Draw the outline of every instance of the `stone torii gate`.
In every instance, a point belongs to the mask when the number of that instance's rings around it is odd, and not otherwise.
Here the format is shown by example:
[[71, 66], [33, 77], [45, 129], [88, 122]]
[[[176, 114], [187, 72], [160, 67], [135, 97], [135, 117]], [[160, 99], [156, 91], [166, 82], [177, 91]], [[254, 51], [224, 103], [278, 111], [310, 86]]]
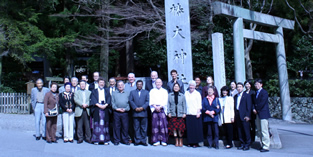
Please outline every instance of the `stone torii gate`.
[[[287, 68], [285, 49], [283, 34], [283, 28], [293, 30], [294, 28], [294, 21], [273, 16], [253, 11], [239, 7], [220, 2], [215, 2], [211, 5], [213, 5], [215, 15], [221, 15], [233, 18], [236, 20], [233, 24], [233, 37], [234, 49], [235, 71], [235, 78], [237, 82], [244, 82], [246, 79], [245, 65], [244, 50], [244, 38], [274, 43], [276, 44], [276, 54], [279, 79], [280, 94], [282, 107], [282, 116], [283, 120], [291, 121], [292, 119], [289, 88]], [[215, 82], [217, 87], [220, 86], [226, 82], [225, 77], [224, 58], [219, 56], [224, 55], [223, 48], [223, 35], [220, 33], [215, 33], [212, 35], [213, 39], [212, 46], [213, 44], [214, 71], [214, 79], [220, 82]], [[275, 34], [261, 32], [244, 29], [243, 21], [254, 23], [265, 26], [274, 28], [276, 29]], [[221, 83], [221, 85], [217, 85]]]

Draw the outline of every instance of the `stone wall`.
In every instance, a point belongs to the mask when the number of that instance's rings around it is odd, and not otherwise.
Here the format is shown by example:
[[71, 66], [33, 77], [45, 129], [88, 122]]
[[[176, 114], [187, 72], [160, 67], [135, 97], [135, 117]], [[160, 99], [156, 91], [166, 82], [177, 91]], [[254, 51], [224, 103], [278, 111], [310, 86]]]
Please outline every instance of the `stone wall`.
[[[304, 122], [313, 123], [313, 97], [291, 97], [291, 105], [292, 117], [294, 121], [302, 121]], [[269, 104], [271, 115], [272, 117], [281, 119], [282, 117], [282, 112], [281, 108], [280, 97], [270, 97], [269, 100]]]

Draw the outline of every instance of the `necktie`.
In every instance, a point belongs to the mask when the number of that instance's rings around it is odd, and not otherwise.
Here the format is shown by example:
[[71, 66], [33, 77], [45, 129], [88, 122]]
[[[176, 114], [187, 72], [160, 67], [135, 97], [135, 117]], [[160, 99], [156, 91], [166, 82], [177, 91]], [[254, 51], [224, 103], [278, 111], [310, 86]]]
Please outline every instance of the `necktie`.
[[239, 107], [241, 99], [241, 94], [242, 93], [238, 94], [237, 99], [237, 110], [239, 110]]
[[261, 90], [258, 90], [257, 93], [256, 97], [257, 99], [260, 91]]

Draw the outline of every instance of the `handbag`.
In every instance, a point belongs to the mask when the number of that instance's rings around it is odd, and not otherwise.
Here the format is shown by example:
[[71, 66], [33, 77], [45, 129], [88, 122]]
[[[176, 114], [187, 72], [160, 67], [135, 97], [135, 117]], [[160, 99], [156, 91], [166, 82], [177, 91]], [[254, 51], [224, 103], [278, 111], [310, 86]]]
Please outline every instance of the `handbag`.
[[53, 109], [48, 109], [48, 117], [54, 117], [58, 115], [58, 110], [59, 112], [58, 107], [58, 106], [57, 103]]
[[[57, 104], [58, 103], [56, 103], [54, 108], [50, 109], [48, 107], [48, 116], [46, 117], [56, 117], [59, 113], [59, 108]], [[55, 101], [57, 101], [58, 95], [55, 95], [54, 97]]]

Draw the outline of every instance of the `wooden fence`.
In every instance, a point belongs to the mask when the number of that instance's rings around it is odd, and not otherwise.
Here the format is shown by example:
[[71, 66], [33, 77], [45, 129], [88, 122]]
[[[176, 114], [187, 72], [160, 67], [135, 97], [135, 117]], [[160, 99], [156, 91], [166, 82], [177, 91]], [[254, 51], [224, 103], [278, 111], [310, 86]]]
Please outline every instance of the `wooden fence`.
[[14, 113], [25, 114], [29, 114], [30, 112], [30, 95], [28, 95], [25, 93], [0, 93], [0, 113]]

